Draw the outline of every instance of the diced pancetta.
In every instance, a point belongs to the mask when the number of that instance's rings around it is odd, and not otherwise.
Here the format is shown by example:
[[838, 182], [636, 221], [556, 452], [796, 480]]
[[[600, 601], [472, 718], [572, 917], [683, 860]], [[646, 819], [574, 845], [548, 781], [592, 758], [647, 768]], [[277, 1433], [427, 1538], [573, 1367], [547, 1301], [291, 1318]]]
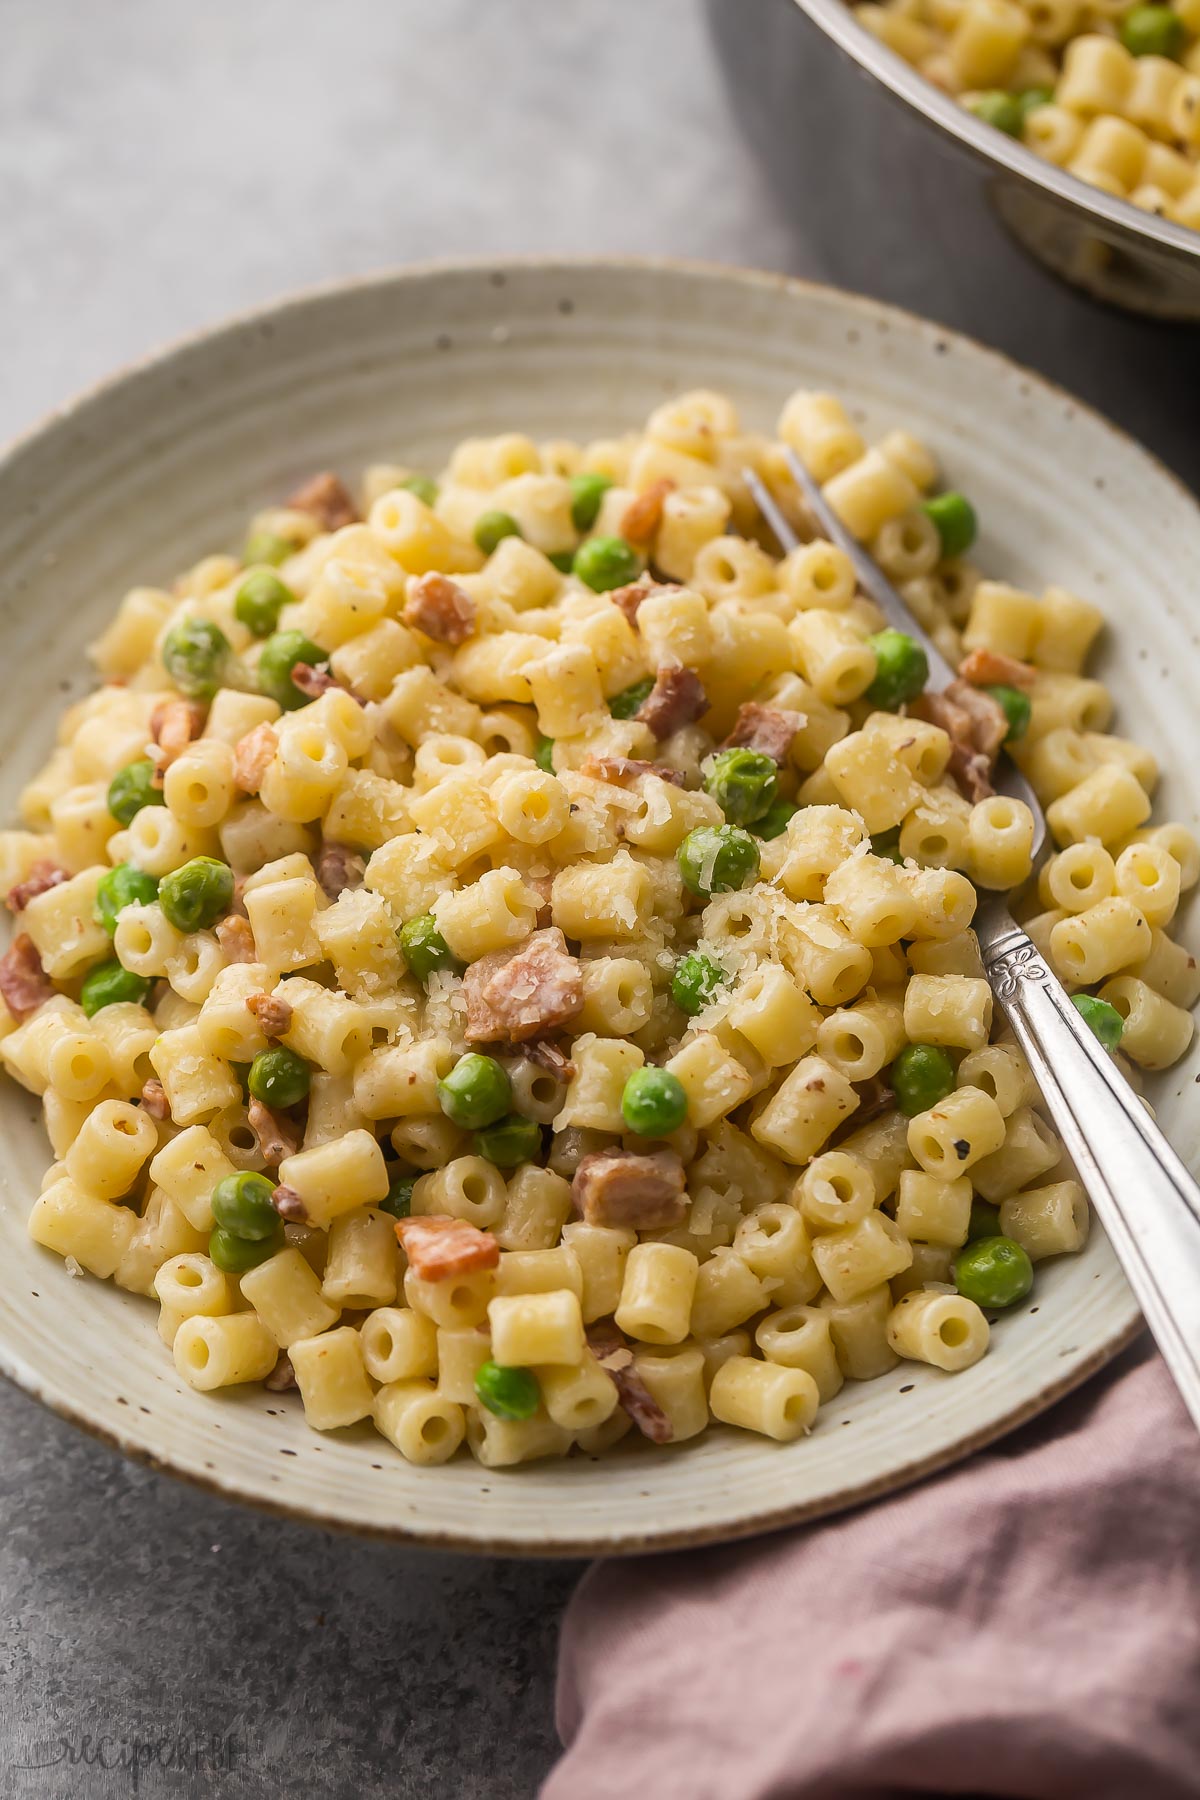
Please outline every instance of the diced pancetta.
[[615, 1148], [592, 1152], [581, 1159], [573, 1177], [572, 1192], [575, 1207], [587, 1224], [647, 1231], [670, 1229], [682, 1222], [688, 1207], [682, 1161], [674, 1151], [665, 1150], [642, 1154]]
[[583, 1004], [582, 979], [578, 960], [567, 952], [563, 932], [551, 927], [533, 932], [517, 949], [492, 952], [469, 966], [464, 975], [462, 989], [467, 1005], [466, 1039], [471, 1043], [505, 1041], [518, 1044], [559, 1030], [577, 1015]]
[[365, 869], [365, 858], [345, 844], [330, 840], [324, 840], [315, 865], [317, 881], [327, 898], [335, 901], [346, 889], [356, 889], [362, 886]]
[[284, 505], [291, 509], [306, 512], [316, 518], [323, 530], [331, 532], [358, 521], [359, 515], [350, 494], [338, 476], [331, 471], [323, 471], [313, 476], [290, 495]]
[[23, 911], [30, 901], [71, 879], [69, 871], [49, 859], [34, 863], [25, 879], [13, 887], [5, 897], [5, 903], [14, 914]]
[[656, 739], [662, 741], [683, 727], [694, 722], [707, 710], [708, 702], [702, 683], [694, 671], [680, 664], [671, 664], [658, 669], [653, 689], [635, 715], [638, 721], [647, 725]]
[[290, 1027], [293, 1015], [293, 1008], [287, 1000], [264, 991], [248, 996], [244, 1005], [252, 1013], [265, 1036], [274, 1040], [282, 1037]]
[[278, 746], [278, 734], [269, 723], [262, 722], [239, 739], [234, 749], [234, 783], [239, 790], [248, 794], [257, 794], [266, 771], [275, 757]]
[[440, 572], [429, 572], [409, 581], [403, 614], [404, 623], [436, 641], [457, 647], [475, 632], [477, 611], [474, 601], [458, 583]]
[[10, 1014], [20, 1021], [30, 1016], [56, 992], [43, 969], [39, 953], [32, 938], [27, 933], [20, 933], [0, 959], [0, 994]]
[[586, 1327], [587, 1341], [599, 1364], [612, 1379], [617, 1390], [619, 1403], [641, 1433], [655, 1443], [662, 1444], [672, 1441], [673, 1429], [667, 1414], [649, 1392], [635, 1368], [633, 1354], [624, 1336], [611, 1321], [599, 1321]]
[[734, 728], [723, 742], [722, 748], [745, 747], [769, 757], [780, 765], [786, 764], [795, 734], [805, 722], [804, 715], [793, 710], [774, 708], [755, 702], [740, 705]]
[[435, 1215], [401, 1219], [396, 1222], [396, 1234], [405, 1252], [410, 1268], [420, 1280], [438, 1281], [497, 1267], [500, 1257], [500, 1246], [493, 1236], [460, 1219]]

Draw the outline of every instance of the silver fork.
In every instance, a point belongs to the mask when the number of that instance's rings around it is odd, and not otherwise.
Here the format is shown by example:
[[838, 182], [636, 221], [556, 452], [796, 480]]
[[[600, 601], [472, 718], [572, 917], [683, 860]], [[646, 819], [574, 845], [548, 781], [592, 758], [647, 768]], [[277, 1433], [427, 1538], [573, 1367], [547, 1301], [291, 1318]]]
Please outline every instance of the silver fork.
[[[1097, 1040], [1026, 932], [1015, 922], [1004, 897], [982, 896], [973, 922], [987, 978], [1027, 1058], [1058, 1131], [1077, 1168], [1195, 1425], [1200, 1429], [1200, 1188]], [[929, 689], [941, 692], [957, 676], [875, 561], [844, 526], [795, 452], [787, 451], [787, 462], [811, 513], [825, 537], [851, 557], [859, 585], [893, 625], [921, 643], [929, 662]], [[1006, 755], [997, 769], [999, 791], [1026, 804], [1033, 814], [1035, 866], [1046, 854], [1046, 820], [1032, 788]], [[801, 542], [767, 488], [752, 470], [743, 470], [743, 479], [783, 550], [789, 551]]]

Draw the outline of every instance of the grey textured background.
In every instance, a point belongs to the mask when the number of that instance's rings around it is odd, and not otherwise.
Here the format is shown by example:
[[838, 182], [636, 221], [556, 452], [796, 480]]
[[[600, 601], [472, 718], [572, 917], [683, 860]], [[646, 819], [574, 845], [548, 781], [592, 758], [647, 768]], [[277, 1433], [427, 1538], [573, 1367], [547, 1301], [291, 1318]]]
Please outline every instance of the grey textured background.
[[[943, 160], [930, 141], [807, 32], [784, 0], [712, 0], [711, 11], [733, 77], [723, 74], [700, 0], [341, 0], [330, 8], [263, 0], [112, 0], [0, 1], [0, 324], [6, 349], [0, 433], [16, 432], [80, 387], [163, 341], [306, 283], [440, 255], [541, 249], [673, 253], [786, 269], [886, 296], [979, 335], [1084, 393], [1149, 441], [1186, 477], [1200, 479], [1195, 401], [1199, 334], [1108, 315], [1029, 266], [989, 218], [972, 170]], [[557, 1620], [576, 1569], [427, 1557], [333, 1538], [236, 1510], [124, 1463], [7, 1390], [0, 1392], [0, 1794], [19, 1796], [200, 1795], [493, 1800], [533, 1794], [553, 1757], [552, 1670]]]

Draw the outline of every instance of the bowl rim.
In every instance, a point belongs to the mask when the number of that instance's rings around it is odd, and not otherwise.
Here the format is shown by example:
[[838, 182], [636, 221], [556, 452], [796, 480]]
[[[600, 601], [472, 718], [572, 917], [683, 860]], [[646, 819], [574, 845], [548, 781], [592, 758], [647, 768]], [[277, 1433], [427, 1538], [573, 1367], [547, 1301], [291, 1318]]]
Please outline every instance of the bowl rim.
[[852, 60], [974, 156], [1038, 186], [1074, 210], [1104, 221], [1108, 226], [1144, 244], [1148, 240], [1165, 251], [1200, 264], [1200, 231], [1160, 217], [1083, 180], [1041, 157], [1015, 139], [975, 117], [859, 24], [846, 0], [792, 0]]
[[[745, 1514], [735, 1522], [624, 1534], [617, 1538], [561, 1537], [547, 1546], [500, 1535], [483, 1540], [457, 1532], [415, 1531], [403, 1525], [349, 1519], [318, 1504], [292, 1504], [263, 1493], [234, 1474], [192, 1469], [156, 1452], [131, 1433], [101, 1423], [69, 1396], [51, 1393], [36, 1369], [20, 1352], [0, 1341], [0, 1375], [61, 1419], [138, 1464], [183, 1481], [215, 1498], [248, 1505], [268, 1516], [410, 1548], [542, 1560], [559, 1560], [672, 1551], [746, 1539], [848, 1510], [907, 1487], [976, 1453], [1051, 1407], [1118, 1356], [1145, 1328], [1131, 1295], [1130, 1312], [1091, 1353], [1031, 1397], [1005, 1411], [978, 1430], [880, 1475], [849, 1485], [839, 1493]], [[308, 285], [175, 337], [79, 391], [0, 445], [0, 472], [52, 430], [75, 419], [129, 381], [158, 369], [203, 344], [234, 338], [249, 328], [353, 293], [401, 288], [442, 277], [531, 272], [666, 273], [743, 288], [821, 297], [875, 324], [897, 321], [935, 336], [1062, 401], [1142, 458], [1199, 515], [1200, 502], [1179, 476], [1126, 430], [1051, 379], [966, 334], [891, 303], [785, 273], [705, 260], [666, 256], [535, 253], [439, 258]]]

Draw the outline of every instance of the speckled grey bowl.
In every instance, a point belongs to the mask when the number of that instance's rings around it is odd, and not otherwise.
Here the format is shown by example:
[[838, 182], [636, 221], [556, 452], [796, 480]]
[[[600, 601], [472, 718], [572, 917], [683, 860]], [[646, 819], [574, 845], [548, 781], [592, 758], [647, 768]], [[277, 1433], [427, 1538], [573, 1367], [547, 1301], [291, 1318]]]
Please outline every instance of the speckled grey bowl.
[[[770, 426], [787, 391], [800, 383], [838, 389], [871, 431], [905, 423], [925, 436], [983, 515], [982, 562], [1015, 582], [1073, 584], [1108, 608], [1116, 628], [1109, 669], [1120, 695], [1120, 727], [1145, 738], [1174, 768], [1164, 785], [1166, 815], [1196, 821], [1200, 790], [1189, 690], [1200, 624], [1194, 593], [1200, 519], [1192, 500], [1145, 452], [1070, 398], [967, 340], [878, 304], [774, 277], [664, 263], [534, 261], [410, 271], [289, 301], [169, 350], [57, 414], [0, 460], [0, 636], [10, 683], [0, 721], [3, 814], [51, 744], [59, 709], [88, 685], [83, 648], [129, 584], [163, 579], [204, 552], [238, 542], [246, 516], [313, 468], [393, 457], [432, 467], [460, 436], [510, 429], [578, 437], [628, 426], [669, 393], [698, 383], [730, 390], [755, 426]], [[909, 1364], [870, 1385], [849, 1384], [805, 1441], [786, 1447], [722, 1429], [665, 1454], [639, 1449], [494, 1473], [463, 1459], [441, 1469], [414, 1470], [367, 1426], [326, 1436], [307, 1430], [296, 1398], [249, 1389], [203, 1398], [184, 1388], [156, 1334], [152, 1304], [84, 1277], [27, 1240], [24, 1221], [48, 1157], [32, 1098], [6, 1085], [0, 1192], [0, 1368], [29, 1392], [122, 1450], [230, 1496], [320, 1523], [460, 1549], [531, 1554], [609, 1553], [710, 1542], [814, 1517], [924, 1476], [1033, 1415], [1108, 1359], [1136, 1329], [1136, 1309], [1104, 1238], [1041, 1274], [1035, 1304], [996, 1328], [992, 1354], [957, 1378]], [[1160, 1085], [1161, 1118], [1186, 1157], [1200, 1162], [1194, 1057]]]

